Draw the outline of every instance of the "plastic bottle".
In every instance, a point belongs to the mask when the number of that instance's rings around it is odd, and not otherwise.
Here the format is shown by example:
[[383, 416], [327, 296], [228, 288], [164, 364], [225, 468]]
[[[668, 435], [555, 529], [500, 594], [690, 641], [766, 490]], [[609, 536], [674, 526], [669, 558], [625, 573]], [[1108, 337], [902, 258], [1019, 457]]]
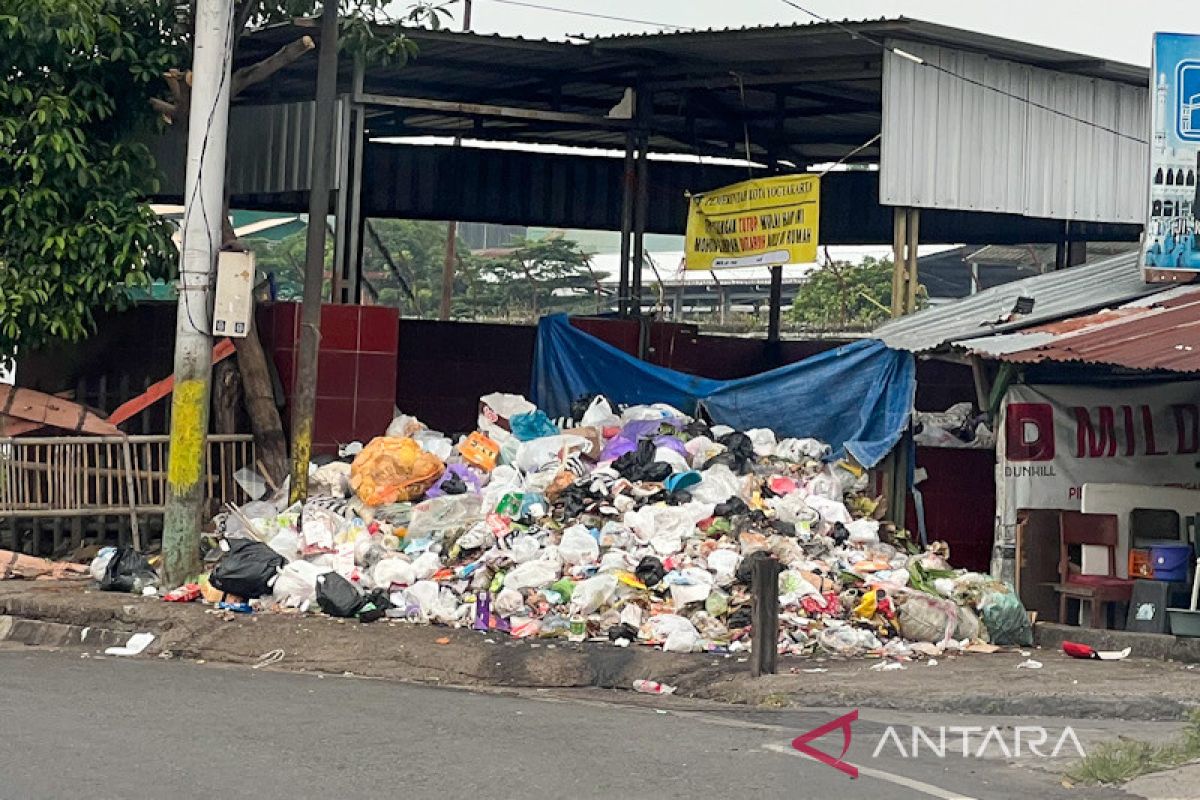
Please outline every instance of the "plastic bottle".
[[642, 693], [664, 695], [675, 693], [676, 687], [666, 685], [656, 681], [639, 679], [634, 681], [633, 687], [636, 692]]
[[570, 626], [568, 640], [572, 642], [581, 642], [585, 641], [587, 634], [587, 628], [586, 621], [581, 614], [575, 614], [570, 619]]

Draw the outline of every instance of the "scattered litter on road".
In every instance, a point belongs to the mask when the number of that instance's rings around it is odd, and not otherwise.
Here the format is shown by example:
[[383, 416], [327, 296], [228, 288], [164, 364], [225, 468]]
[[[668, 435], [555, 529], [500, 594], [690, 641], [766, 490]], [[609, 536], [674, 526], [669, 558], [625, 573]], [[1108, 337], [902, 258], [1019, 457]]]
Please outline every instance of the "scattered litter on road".
[[1042, 662], [1031, 659], [1027, 659], [1016, 666], [1017, 668], [1034, 669], [1041, 669], [1043, 666]]
[[106, 648], [104, 652], [106, 655], [123, 656], [135, 656], [140, 654], [155, 640], [155, 635], [147, 632], [134, 633], [129, 639], [124, 646], [115, 646]]
[[251, 668], [256, 670], [268, 666], [278, 663], [283, 660], [286, 654], [283, 649], [275, 649], [263, 654], [258, 661]]
[[677, 687], [650, 680], [644, 680], [640, 679], [633, 682], [633, 688], [635, 692], [648, 694], [667, 695], [675, 693]]
[[1118, 651], [1099, 651], [1088, 645], [1070, 641], [1064, 641], [1061, 648], [1065, 654], [1074, 658], [1112, 661], [1125, 659], [1131, 654], [1132, 648], [1128, 647]]

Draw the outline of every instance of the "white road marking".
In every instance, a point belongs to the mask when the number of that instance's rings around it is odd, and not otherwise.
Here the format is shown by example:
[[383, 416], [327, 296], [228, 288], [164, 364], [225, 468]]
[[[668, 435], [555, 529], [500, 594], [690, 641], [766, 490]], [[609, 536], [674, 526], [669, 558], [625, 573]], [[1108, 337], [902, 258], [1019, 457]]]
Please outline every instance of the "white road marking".
[[[907, 788], [941, 800], [977, 800], [961, 793], [947, 791], [936, 786], [881, 770], [852, 764], [858, 769], [860, 774], [882, 781]], [[815, 760], [788, 745], [782, 744], [764, 744], [764, 748], [770, 751], [801, 758], [816, 763]]]

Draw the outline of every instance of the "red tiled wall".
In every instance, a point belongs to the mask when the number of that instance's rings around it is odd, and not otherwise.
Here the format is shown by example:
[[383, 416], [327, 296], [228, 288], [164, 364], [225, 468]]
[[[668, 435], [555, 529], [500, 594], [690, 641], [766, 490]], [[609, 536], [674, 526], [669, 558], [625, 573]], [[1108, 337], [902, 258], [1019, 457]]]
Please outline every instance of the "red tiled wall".
[[[338, 445], [355, 440], [366, 441], [383, 433], [394, 414], [398, 356], [398, 314], [395, 309], [373, 306], [329, 305], [322, 307], [314, 431], [314, 453], [335, 453]], [[260, 310], [258, 321], [265, 348], [271, 353], [290, 406], [296, 365], [300, 305], [293, 303], [278, 303]]]

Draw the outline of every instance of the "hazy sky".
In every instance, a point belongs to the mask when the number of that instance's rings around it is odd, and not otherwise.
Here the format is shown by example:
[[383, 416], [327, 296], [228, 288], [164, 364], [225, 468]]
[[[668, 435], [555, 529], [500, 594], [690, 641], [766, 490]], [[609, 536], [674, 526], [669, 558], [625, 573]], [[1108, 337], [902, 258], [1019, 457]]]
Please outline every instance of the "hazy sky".
[[[1195, 0], [796, 0], [801, 5], [822, 16], [840, 20], [905, 16], [1141, 65], [1149, 65], [1151, 35], [1155, 30], [1200, 33], [1200, 3]], [[698, 28], [782, 24], [813, 21], [780, 0], [527, 0], [531, 4], [577, 10]], [[473, 0], [473, 27], [476, 31], [558, 39], [571, 34], [598, 35], [659, 30], [652, 26], [603, 20], [546, 10], [520, 7], [491, 0]]]

